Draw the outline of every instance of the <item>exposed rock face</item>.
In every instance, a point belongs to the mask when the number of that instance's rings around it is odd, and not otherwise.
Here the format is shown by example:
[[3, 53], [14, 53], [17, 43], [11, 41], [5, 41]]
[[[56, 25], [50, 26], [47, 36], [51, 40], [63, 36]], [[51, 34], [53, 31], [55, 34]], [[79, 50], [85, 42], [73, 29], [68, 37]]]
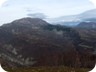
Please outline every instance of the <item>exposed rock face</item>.
[[81, 66], [81, 63], [80, 58], [82, 56], [78, 53], [80, 52], [78, 48], [80, 46], [78, 46], [81, 42], [81, 40], [79, 34], [79, 33], [72, 29], [64, 26], [56, 25], [52, 25], [40, 19], [36, 18], [24, 18], [19, 20], [18, 20], [11, 22], [13, 23], [6, 24], [0, 27], [0, 53], [1, 59], [5, 60], [5, 61], [9, 63], [5, 63], [11, 66], [56, 66], [60, 65], [73, 66]]
[[19, 24], [24, 25], [28, 24], [27, 25], [37, 26], [41, 26], [44, 25], [42, 26], [49, 24], [47, 22], [39, 18], [21, 18], [23, 19], [16, 20], [11, 23], [16, 24], [20, 25]]

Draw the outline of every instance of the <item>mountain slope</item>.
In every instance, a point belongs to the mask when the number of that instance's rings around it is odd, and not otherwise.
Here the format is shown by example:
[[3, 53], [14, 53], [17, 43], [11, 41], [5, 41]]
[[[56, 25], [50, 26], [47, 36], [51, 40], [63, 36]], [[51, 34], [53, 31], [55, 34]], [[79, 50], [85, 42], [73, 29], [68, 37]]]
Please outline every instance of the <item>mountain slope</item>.
[[96, 22], [81, 22], [81, 23], [76, 26], [76, 27], [80, 28], [91, 29], [96, 29]]
[[[88, 53], [87, 52], [85, 53], [84, 51], [87, 51], [82, 48], [79, 49], [79, 45], [81, 42], [80, 35], [79, 37], [79, 32], [71, 28], [65, 26], [57, 25], [53, 25], [46, 22], [41, 19], [35, 18], [23, 18], [4, 25], [0, 27], [0, 56], [1, 58], [4, 62], [4, 64], [10, 66], [8, 67], [13, 67], [32, 66], [58, 66], [65, 65], [63, 66], [82, 67], [92, 67], [94, 66], [89, 64], [91, 61], [90, 58], [92, 55]], [[87, 54], [85, 56], [88, 54], [88, 57], [84, 58], [84, 60], [89, 60], [86, 65], [86, 62], [82, 60], [83, 53]], [[82, 64], [83, 63], [85, 64]]]

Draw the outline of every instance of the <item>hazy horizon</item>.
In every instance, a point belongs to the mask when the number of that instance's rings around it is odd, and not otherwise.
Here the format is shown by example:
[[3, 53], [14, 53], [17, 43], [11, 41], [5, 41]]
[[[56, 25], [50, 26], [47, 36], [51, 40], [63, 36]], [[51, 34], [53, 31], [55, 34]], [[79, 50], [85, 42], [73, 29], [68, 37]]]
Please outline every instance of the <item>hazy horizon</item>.
[[[6, 1], [1, 3], [3, 3], [0, 8], [0, 24], [1, 24], [5, 23], [10, 22], [16, 19], [25, 17], [29, 17], [30, 14], [32, 17], [37, 17], [39, 16], [43, 18], [43, 17], [46, 18], [54, 18], [62, 16], [73, 15], [79, 14], [83, 12], [88, 10], [95, 9], [95, 6], [88, 0], [70, 0], [72, 1], [68, 0], [34, 0], [36, 1], [32, 0], [5, 0]], [[1, 0], [3, 1], [5, 1], [3, 0]]]

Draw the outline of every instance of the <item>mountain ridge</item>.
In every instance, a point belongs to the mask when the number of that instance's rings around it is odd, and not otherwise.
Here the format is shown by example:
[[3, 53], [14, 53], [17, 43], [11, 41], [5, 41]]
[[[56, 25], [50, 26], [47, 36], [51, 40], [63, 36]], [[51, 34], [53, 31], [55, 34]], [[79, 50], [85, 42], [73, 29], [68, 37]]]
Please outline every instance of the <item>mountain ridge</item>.
[[[28, 66], [57, 66], [61, 65], [68, 66], [77, 67], [75, 66], [81, 67], [88, 67], [86, 66], [93, 67], [88, 63], [84, 66], [83, 63], [86, 62], [82, 60], [82, 56], [83, 57], [88, 55], [89, 56], [85, 58], [88, 59], [89, 59], [91, 63], [90, 57], [92, 56], [91, 52], [93, 51], [89, 50], [90, 51], [84, 50], [83, 46], [81, 49], [79, 45], [82, 41], [78, 31], [72, 28], [60, 25], [53, 25], [46, 22], [40, 19], [39, 23], [38, 21], [39, 20], [35, 18], [36, 19], [35, 22], [33, 21], [30, 22], [29, 19], [34, 20], [34, 18], [27, 18], [23, 18], [23, 22], [22, 19], [17, 20], [7, 24], [1, 26], [0, 29], [0, 55], [2, 60], [4, 61], [5, 65], [8, 65], [9, 67]], [[86, 53], [83, 52], [86, 51]], [[43, 23], [45, 24], [42, 24]]]

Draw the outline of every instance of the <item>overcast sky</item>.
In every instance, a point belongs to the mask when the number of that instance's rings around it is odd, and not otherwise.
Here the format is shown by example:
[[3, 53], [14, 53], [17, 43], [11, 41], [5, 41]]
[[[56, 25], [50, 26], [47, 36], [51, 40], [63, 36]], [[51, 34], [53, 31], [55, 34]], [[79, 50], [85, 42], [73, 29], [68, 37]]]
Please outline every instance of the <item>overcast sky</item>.
[[[30, 15], [44, 17], [44, 18], [46, 17], [53, 18], [62, 16], [71, 15], [78, 14], [83, 12], [87, 10], [93, 9], [96, 7], [88, 0], [0, 0], [0, 24], [9, 22], [16, 19], [28, 16]], [[44, 16], [42, 16], [38, 15], [40, 14]]]

